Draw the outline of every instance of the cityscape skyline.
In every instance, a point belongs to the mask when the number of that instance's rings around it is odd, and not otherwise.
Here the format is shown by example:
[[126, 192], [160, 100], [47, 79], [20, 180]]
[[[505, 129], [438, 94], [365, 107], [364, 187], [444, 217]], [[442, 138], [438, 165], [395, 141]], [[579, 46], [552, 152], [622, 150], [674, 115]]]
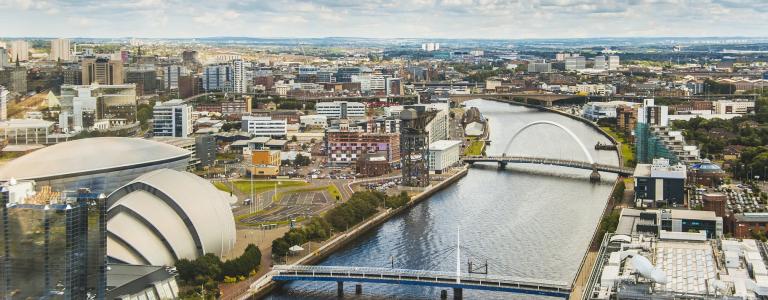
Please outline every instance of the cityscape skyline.
[[[534, 38], [662, 37], [696, 37], [733, 36], [737, 29], [740, 37], [764, 37], [768, 20], [759, 16], [768, 11], [768, 3], [759, 0], [729, 1], [714, 0], [704, 1], [676, 0], [591, 1], [585, 0], [494, 1], [378, 1], [359, 3], [352, 1], [299, 1], [289, 0], [264, 3], [257, 1], [224, 1], [213, 4], [178, 0], [172, 1], [144, 0], [128, 3], [118, 1], [2, 0], [0, 4], [0, 17], [8, 21], [5, 29], [15, 37], [80, 37], [113, 38], [120, 37], [115, 32], [124, 32], [128, 37], [150, 38], [247, 37], [279, 38], [330, 37], [526, 39]], [[39, 19], [33, 23], [27, 22], [33, 18]]]

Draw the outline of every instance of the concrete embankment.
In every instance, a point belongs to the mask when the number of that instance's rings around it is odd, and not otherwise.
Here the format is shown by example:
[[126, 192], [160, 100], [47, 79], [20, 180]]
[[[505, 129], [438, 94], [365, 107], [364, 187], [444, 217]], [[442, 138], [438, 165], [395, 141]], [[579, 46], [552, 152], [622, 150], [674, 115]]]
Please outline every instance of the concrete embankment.
[[[406, 211], [417, 204], [427, 199], [439, 191], [449, 186], [468, 174], [468, 168], [464, 165], [459, 172], [413, 196], [410, 202], [404, 206], [396, 209], [390, 209], [374, 216], [344, 233], [339, 234], [326, 243], [317, 250], [293, 263], [299, 265], [310, 265], [318, 263], [336, 251], [395, 216]], [[266, 296], [280, 284], [270, 280], [270, 274], [269, 274], [255, 281], [248, 293], [243, 295], [238, 299], [260, 299]]]

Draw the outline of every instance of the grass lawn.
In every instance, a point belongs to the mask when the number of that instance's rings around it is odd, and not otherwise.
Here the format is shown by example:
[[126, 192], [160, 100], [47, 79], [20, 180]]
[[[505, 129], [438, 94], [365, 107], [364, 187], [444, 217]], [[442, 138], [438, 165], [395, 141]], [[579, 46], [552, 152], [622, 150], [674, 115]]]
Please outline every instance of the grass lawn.
[[477, 156], [482, 155], [485, 146], [485, 142], [481, 140], [472, 140], [469, 146], [465, 148], [464, 154], [468, 156]]
[[231, 193], [230, 185], [226, 183], [222, 182], [213, 182], [214, 186], [218, 189], [226, 192]]
[[599, 127], [602, 129], [617, 140], [617, 141], [621, 143], [621, 149], [620, 149], [624, 162], [624, 167], [633, 167], [635, 164], [635, 158], [633, 146], [629, 143], [627, 143], [625, 139], [614, 131], [609, 127]]
[[[274, 189], [276, 182], [278, 183], [277, 187], [282, 188], [304, 186], [308, 185], [308, 183], [301, 181], [253, 181], [253, 186], [254, 192], [262, 192], [267, 190]], [[251, 192], [251, 182], [246, 180], [239, 180], [234, 182], [234, 187], [246, 194]]]

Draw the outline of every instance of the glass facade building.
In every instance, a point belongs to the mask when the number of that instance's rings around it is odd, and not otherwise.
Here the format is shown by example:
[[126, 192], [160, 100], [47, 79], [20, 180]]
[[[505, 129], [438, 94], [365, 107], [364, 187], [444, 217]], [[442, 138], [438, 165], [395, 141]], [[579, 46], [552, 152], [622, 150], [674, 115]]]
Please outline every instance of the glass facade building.
[[0, 195], [2, 202], [2, 213], [0, 248], [3, 252], [0, 269], [0, 291], [5, 299], [103, 299], [106, 285], [106, 214], [105, 197], [94, 194], [87, 190], [63, 193], [61, 198], [56, 202], [33, 204], [8, 204], [8, 193], [4, 188]]

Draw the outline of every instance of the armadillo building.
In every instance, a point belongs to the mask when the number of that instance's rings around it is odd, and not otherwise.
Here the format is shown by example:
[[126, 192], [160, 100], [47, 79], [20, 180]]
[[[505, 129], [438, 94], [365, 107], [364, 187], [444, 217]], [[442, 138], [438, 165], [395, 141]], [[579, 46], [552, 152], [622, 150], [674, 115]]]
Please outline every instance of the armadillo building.
[[167, 169], [161, 169], [143, 175], [118, 189], [107, 197], [107, 255], [112, 262], [140, 265], [174, 265], [179, 258], [194, 259], [207, 253], [212, 253], [220, 256], [229, 252], [234, 247], [236, 236], [234, 219], [226, 194], [218, 190], [209, 182], [191, 173]]

